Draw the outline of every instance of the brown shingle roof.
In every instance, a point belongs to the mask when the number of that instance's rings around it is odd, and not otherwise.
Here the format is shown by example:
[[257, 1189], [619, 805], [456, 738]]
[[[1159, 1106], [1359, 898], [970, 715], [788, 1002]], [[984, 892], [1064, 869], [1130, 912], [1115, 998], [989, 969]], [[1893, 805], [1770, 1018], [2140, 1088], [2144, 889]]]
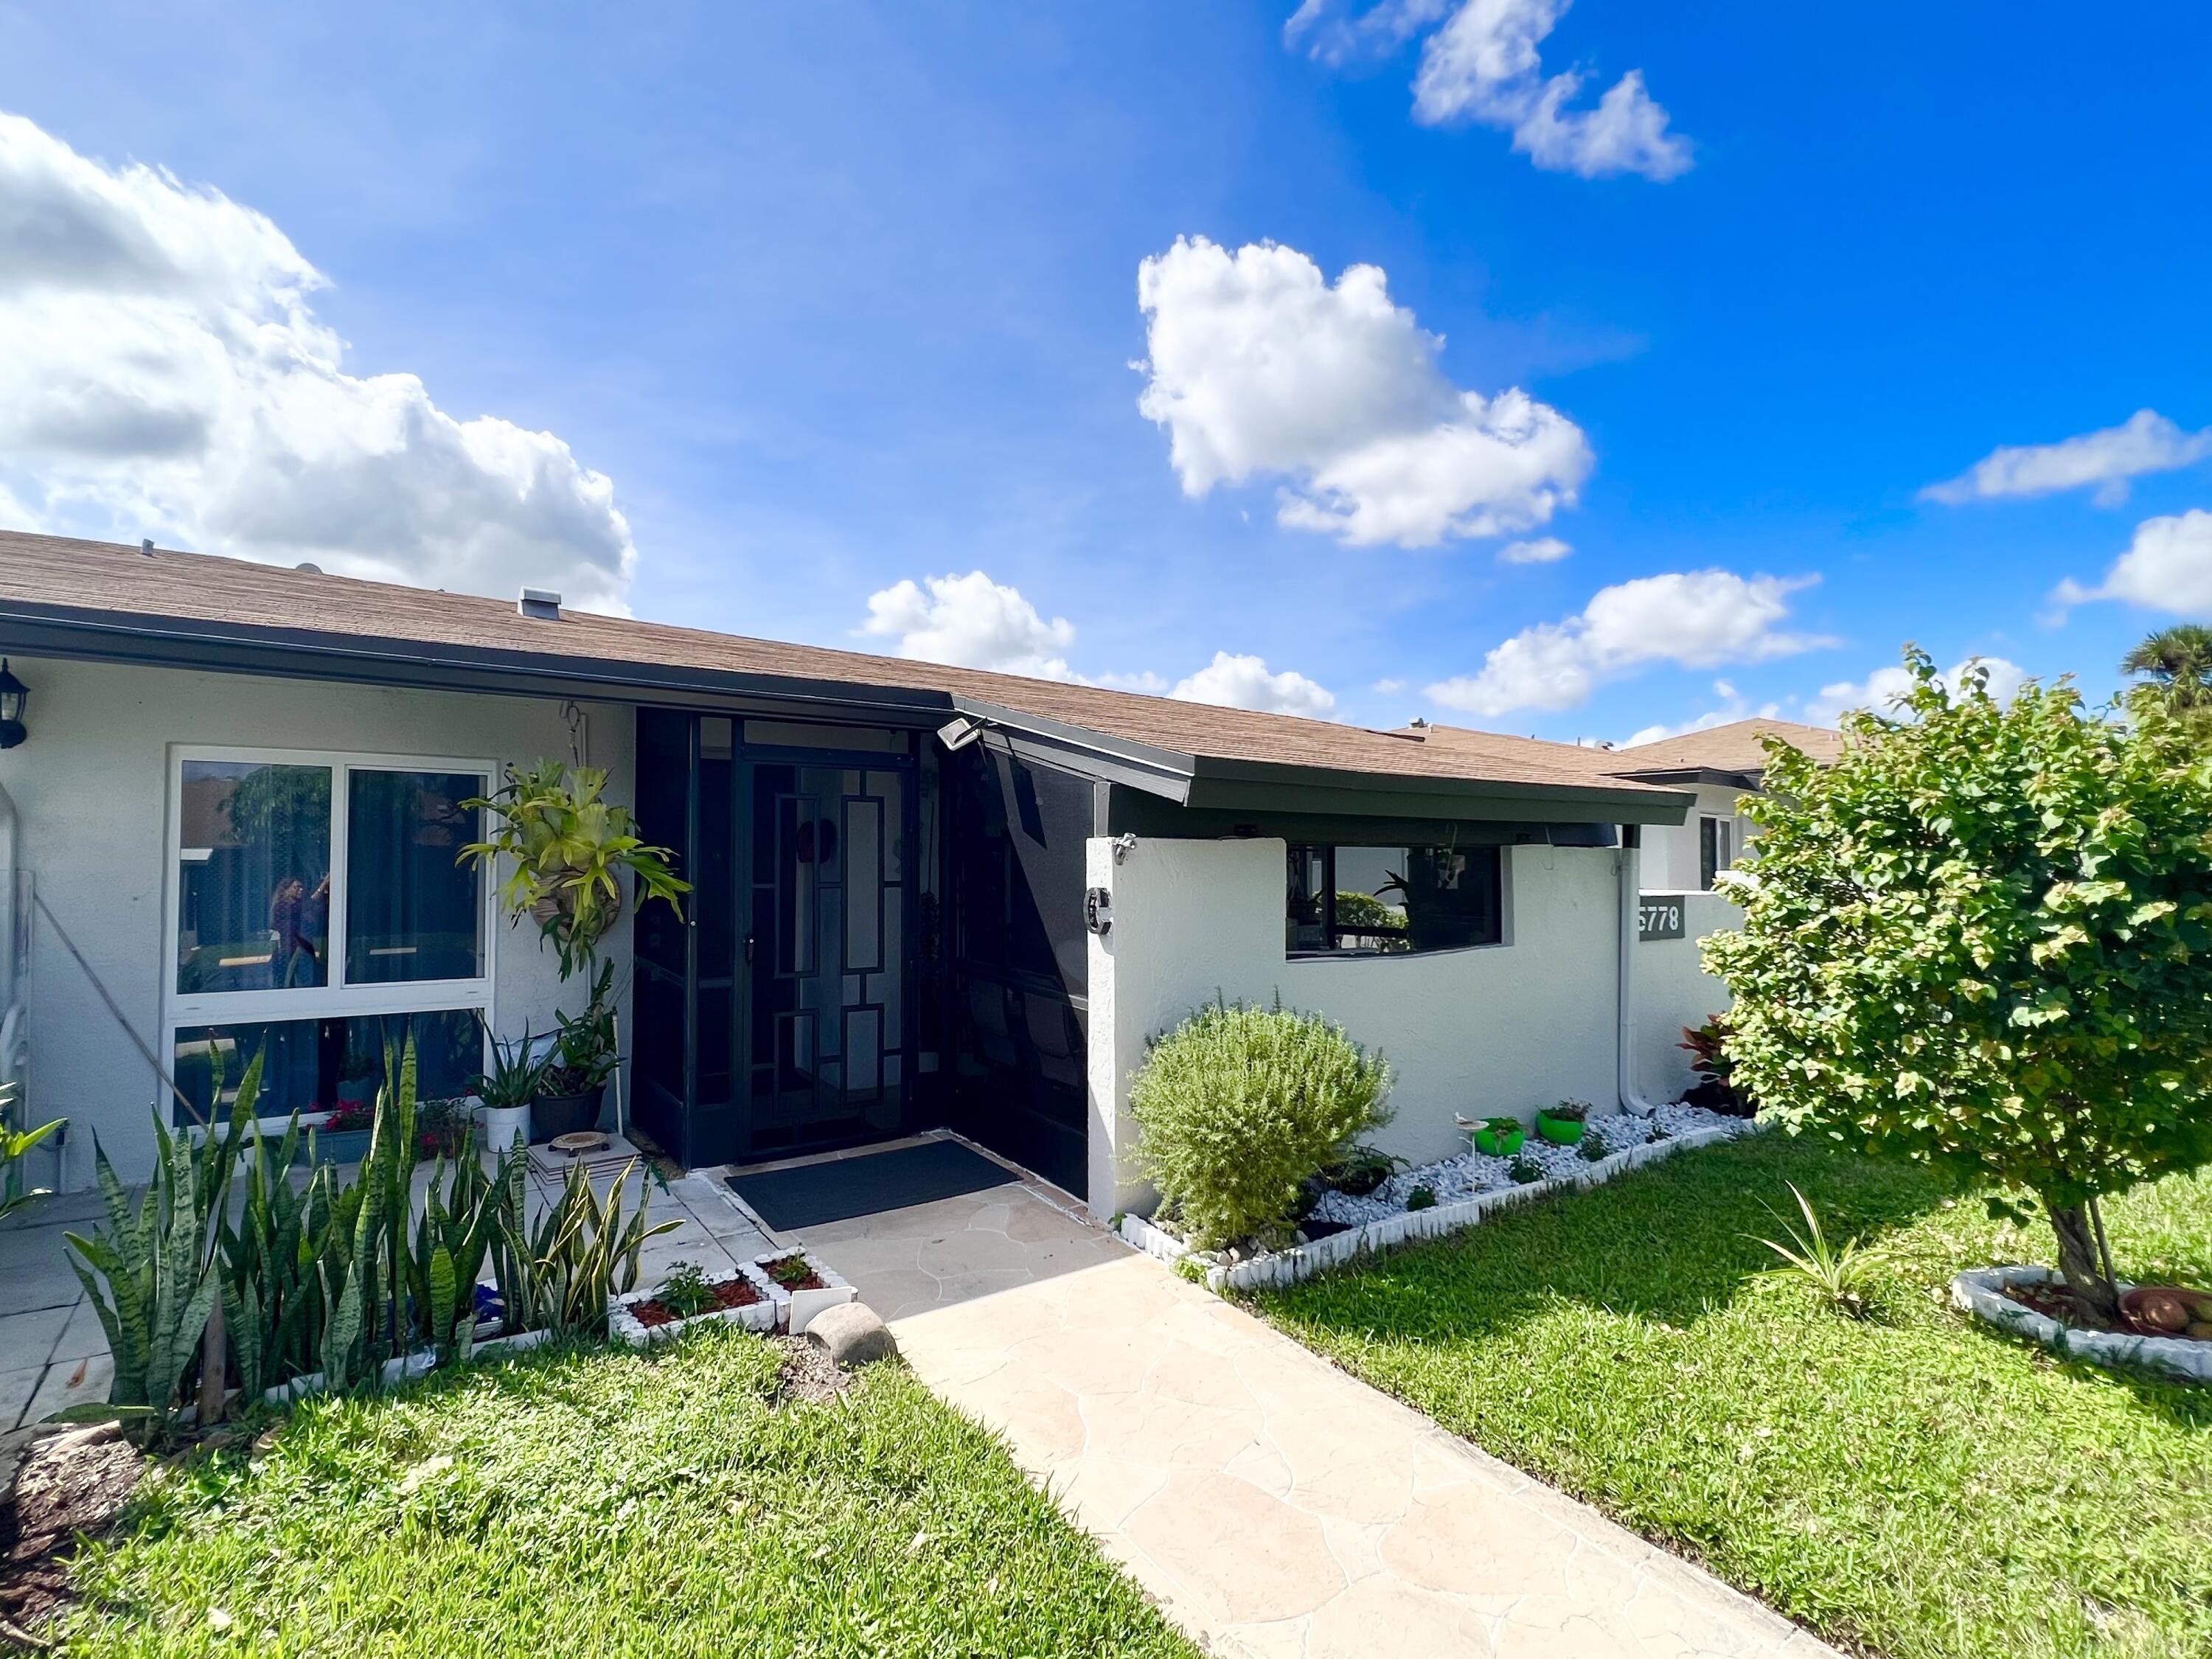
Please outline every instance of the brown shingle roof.
[[250, 638], [276, 635], [297, 651], [368, 657], [406, 645], [484, 654], [495, 665], [519, 657], [615, 669], [650, 666], [732, 676], [763, 676], [943, 695], [1193, 759], [1253, 767], [1322, 769], [1407, 787], [1408, 781], [1433, 780], [1440, 786], [1498, 785], [1512, 793], [1580, 795], [1594, 811], [1603, 799], [1670, 807], [1680, 796], [1592, 770], [1571, 746], [1503, 738], [1480, 748], [1440, 744], [1332, 723], [579, 612], [554, 622], [522, 618], [512, 602], [305, 572], [228, 558], [0, 531], [0, 642], [8, 639], [10, 622], [76, 621], [137, 635], [205, 624], [209, 632]]
[[1838, 730], [1773, 719], [1748, 719], [1613, 751], [1610, 757], [1626, 775], [1697, 769], [1747, 774], [1759, 774], [1767, 763], [1761, 737], [1774, 735], [1823, 764], [1832, 763], [1842, 752], [1843, 736]]

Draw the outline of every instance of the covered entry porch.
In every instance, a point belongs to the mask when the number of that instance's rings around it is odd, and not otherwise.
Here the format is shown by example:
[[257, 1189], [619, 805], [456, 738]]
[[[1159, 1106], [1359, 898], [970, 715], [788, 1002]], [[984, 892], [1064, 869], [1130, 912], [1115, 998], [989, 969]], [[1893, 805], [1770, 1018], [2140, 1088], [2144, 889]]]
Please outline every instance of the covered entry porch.
[[646, 837], [674, 848], [692, 889], [680, 918], [667, 905], [646, 905], [634, 919], [634, 1117], [640, 1130], [685, 1166], [751, 1165], [894, 1140], [937, 1128], [953, 1128], [1076, 1196], [1085, 1196], [1087, 1128], [1084, 842], [1093, 831], [1103, 784], [981, 742], [948, 750], [933, 722], [849, 724], [641, 707], [636, 715], [636, 811]]

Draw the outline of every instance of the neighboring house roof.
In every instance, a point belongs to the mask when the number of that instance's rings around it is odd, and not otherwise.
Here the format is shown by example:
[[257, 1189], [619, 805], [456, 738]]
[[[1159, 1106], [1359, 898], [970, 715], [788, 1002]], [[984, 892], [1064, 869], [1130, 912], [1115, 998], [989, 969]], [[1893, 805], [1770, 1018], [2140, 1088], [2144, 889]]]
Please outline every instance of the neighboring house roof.
[[1771, 735], [1826, 766], [1842, 754], [1844, 737], [1838, 730], [1775, 719], [1747, 719], [1608, 752], [1620, 776], [1653, 780], [1695, 771], [1725, 773], [1754, 780], [1764, 772], [1767, 757], [1762, 739]]
[[573, 611], [550, 621], [522, 617], [513, 602], [347, 578], [215, 556], [0, 531], [0, 643], [18, 653], [396, 684], [609, 698], [671, 705], [896, 719], [911, 725], [963, 712], [1085, 759], [1095, 773], [1193, 805], [1267, 811], [1284, 788], [1297, 789], [1302, 805], [1358, 814], [1679, 823], [1689, 796], [1589, 769], [1571, 746], [1510, 738], [1480, 751], [1334, 723]]
[[1557, 744], [1441, 725], [1407, 728], [1408, 734], [1423, 736], [1437, 750], [1471, 755], [1510, 756], [1533, 748], [1554, 752], [1561, 767], [1579, 767], [1586, 776], [1656, 783], [1706, 781], [1754, 788], [1767, 761], [1759, 739], [1767, 733], [1780, 738], [1826, 765], [1841, 753], [1843, 737], [1838, 731], [1772, 719], [1750, 719], [1625, 749]]

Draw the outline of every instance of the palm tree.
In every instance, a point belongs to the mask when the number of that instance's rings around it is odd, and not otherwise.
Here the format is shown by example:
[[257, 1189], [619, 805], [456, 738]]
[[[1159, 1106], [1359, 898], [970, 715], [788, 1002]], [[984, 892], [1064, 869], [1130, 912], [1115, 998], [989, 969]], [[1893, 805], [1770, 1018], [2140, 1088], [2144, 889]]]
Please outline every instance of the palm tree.
[[2172, 711], [2185, 713], [2212, 711], [2212, 627], [2196, 623], [2182, 623], [2155, 631], [2127, 653], [2120, 665], [2122, 672], [2142, 679]]

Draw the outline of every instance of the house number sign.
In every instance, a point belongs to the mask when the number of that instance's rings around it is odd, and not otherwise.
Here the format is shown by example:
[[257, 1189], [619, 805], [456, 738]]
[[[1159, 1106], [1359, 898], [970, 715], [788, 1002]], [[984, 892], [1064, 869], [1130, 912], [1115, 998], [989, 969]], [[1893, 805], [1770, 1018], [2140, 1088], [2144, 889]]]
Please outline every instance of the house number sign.
[[1638, 936], [1640, 941], [1680, 939], [1685, 937], [1684, 904], [1679, 897], [1645, 899], [1638, 906]]

